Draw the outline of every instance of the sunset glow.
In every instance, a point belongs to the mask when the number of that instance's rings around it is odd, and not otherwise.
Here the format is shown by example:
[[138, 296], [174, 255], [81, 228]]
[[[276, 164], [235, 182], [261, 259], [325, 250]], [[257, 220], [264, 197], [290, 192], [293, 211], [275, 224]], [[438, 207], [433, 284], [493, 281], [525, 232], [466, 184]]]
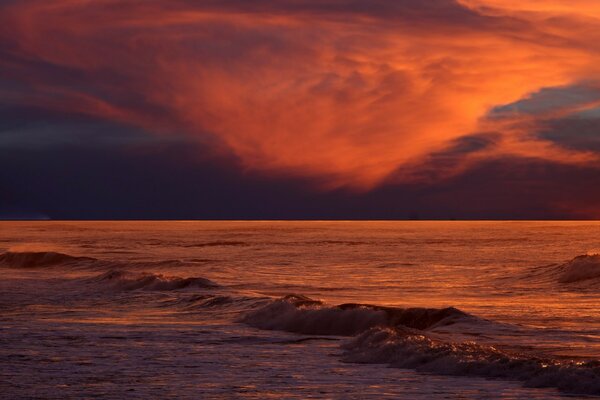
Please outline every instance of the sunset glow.
[[0, 397], [11, 399], [99, 399], [474, 400], [600, 398], [600, 0], [0, 0]]
[[[31, 0], [4, 3], [0, 15], [0, 71], [12, 83], [0, 89], [0, 101], [56, 112], [74, 112], [142, 129], [146, 134], [160, 138], [183, 135], [201, 143], [209, 142], [213, 154], [239, 159], [239, 167], [251, 173], [268, 176], [308, 178], [317, 189], [345, 187], [365, 191], [384, 185], [445, 179], [460, 174], [484, 161], [509, 157], [544, 160], [559, 165], [600, 166], [598, 151], [547, 138], [540, 134], [553, 121], [597, 117], [600, 102], [600, 6], [596, 0], [511, 0], [359, 1], [183, 1], [99, 0], [94, 2]], [[483, 147], [462, 154], [432, 178], [424, 178], [420, 171], [427, 168], [432, 156], [452, 148], [457, 140], [482, 135], [493, 138]]]

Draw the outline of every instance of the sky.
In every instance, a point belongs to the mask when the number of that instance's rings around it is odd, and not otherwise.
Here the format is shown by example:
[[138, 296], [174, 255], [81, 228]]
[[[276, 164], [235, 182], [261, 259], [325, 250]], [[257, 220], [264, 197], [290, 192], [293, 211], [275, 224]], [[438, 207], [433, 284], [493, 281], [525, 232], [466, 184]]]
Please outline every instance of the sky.
[[0, 218], [117, 219], [600, 219], [600, 4], [598, 0], [127, 0], [0, 0]]

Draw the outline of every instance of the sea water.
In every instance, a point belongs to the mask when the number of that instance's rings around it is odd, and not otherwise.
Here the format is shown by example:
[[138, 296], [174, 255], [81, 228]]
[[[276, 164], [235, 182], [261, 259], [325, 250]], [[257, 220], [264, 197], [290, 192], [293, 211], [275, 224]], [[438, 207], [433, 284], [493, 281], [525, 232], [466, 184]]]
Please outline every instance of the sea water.
[[4, 398], [62, 399], [67, 398], [305, 399], [375, 399], [556, 398], [600, 395], [600, 255], [600, 222], [372, 222], [208, 222], [182, 221], [178, 222], [1, 222], [0, 229], [0, 396]]

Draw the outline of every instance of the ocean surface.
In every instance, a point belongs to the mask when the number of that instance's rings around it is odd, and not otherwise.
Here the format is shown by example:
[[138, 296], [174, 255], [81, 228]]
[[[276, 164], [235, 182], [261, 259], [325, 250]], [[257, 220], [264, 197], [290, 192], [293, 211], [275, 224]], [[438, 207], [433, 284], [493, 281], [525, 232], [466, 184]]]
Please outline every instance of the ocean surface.
[[239, 399], [530, 399], [581, 398], [600, 394], [600, 255], [600, 222], [188, 222], [1, 222], [0, 232], [0, 397], [8, 399], [123, 398]]

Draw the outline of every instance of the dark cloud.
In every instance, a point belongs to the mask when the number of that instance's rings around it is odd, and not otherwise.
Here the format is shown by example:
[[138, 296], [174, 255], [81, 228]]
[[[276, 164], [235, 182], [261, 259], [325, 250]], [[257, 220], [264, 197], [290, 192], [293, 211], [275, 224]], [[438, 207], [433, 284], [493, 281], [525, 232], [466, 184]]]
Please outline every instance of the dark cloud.
[[600, 63], [598, 20], [567, 2], [546, 11], [522, 9], [518, 1], [474, 0], [291, 0], [279, 1], [205, 0], [107, 0], [81, 3], [63, 0], [0, 1], [0, 218], [33, 216], [59, 218], [412, 218], [574, 218], [599, 215], [593, 207], [600, 198], [594, 182], [600, 177], [599, 154], [600, 89], [595, 81]]
[[[524, 130], [531, 137], [551, 143], [558, 148], [579, 152], [600, 153], [600, 88], [597, 84], [591, 83], [560, 87], [545, 88], [523, 99], [513, 103], [496, 107], [492, 109], [488, 116], [491, 120], [505, 120], [518, 129]], [[597, 160], [590, 160], [589, 167], [600, 166]]]
[[583, 151], [592, 151], [600, 153], [600, 118], [583, 118], [572, 117], [568, 118], [558, 119], [547, 121], [538, 134], [541, 138], [551, 141], [563, 147]]
[[0, 151], [8, 152], [17, 149], [40, 149], [66, 146], [95, 147], [115, 146], [142, 143], [196, 143], [187, 136], [179, 135], [158, 136], [149, 134], [138, 128], [88, 116], [80, 113], [51, 111], [45, 108], [17, 105], [0, 106]]
[[400, 168], [388, 177], [388, 183], [393, 186], [395, 182], [416, 182], [422, 184], [429, 184], [436, 183], [463, 173], [473, 165], [473, 161], [470, 157], [490, 149], [493, 149], [501, 138], [500, 134], [494, 133], [480, 133], [461, 137], [456, 139], [449, 143], [445, 149], [432, 153], [425, 159], [420, 160], [412, 165], [406, 165]]
[[569, 112], [577, 112], [578, 107], [584, 107], [589, 104], [600, 103], [600, 86], [593, 84], [579, 84], [566, 87], [554, 87], [544, 88], [516, 102], [505, 105], [494, 107], [489, 114], [489, 118], [510, 118], [521, 114], [532, 115], [550, 115], [564, 111]]
[[[541, 161], [506, 158], [482, 163], [464, 173], [434, 184], [421, 183], [383, 186], [370, 192], [362, 193], [339, 190], [322, 192], [311, 189], [310, 182], [299, 179], [268, 179], [242, 173], [234, 166], [237, 160], [213, 158], [206, 149], [180, 144], [138, 144], [134, 145], [102, 148], [95, 146], [65, 146], [42, 149], [13, 149], [0, 159], [1, 217], [47, 216], [56, 219], [116, 218], [169, 219], [403, 219], [411, 218], [432, 219], [514, 219], [580, 218], [597, 215], [590, 211], [600, 200], [600, 189], [596, 183], [600, 177], [598, 170], [558, 165]], [[455, 151], [471, 151], [484, 146], [485, 140], [474, 139], [468, 143], [458, 144]]]

